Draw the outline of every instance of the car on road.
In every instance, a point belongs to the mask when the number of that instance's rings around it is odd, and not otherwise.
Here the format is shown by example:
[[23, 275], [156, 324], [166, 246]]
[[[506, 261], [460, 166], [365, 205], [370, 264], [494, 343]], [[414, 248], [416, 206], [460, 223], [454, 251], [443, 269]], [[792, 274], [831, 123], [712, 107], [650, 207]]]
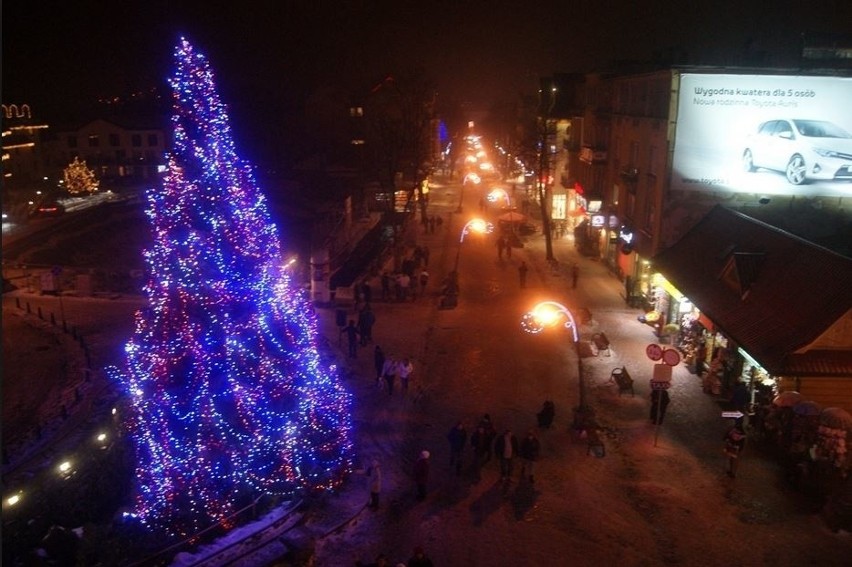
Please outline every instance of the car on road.
[[822, 120], [792, 119], [775, 119], [761, 123], [754, 134], [749, 136], [742, 154], [742, 162], [745, 170], [751, 172], [761, 168], [783, 172], [790, 184], [801, 185], [814, 180], [841, 180], [852, 181], [852, 135], [831, 122]]

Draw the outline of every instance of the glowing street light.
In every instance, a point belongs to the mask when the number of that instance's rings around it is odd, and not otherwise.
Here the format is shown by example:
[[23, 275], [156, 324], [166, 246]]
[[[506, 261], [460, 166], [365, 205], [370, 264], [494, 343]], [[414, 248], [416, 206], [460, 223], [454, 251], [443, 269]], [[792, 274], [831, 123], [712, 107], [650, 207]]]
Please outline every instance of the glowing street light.
[[462, 184], [459, 197], [459, 203], [456, 212], [460, 214], [463, 210], [464, 189], [467, 184], [470, 183], [477, 185], [481, 182], [480, 176], [472, 172], [465, 175]]
[[458, 288], [458, 272], [461, 248], [463, 241], [464, 243], [465, 236], [471, 233], [484, 234], [493, 232], [494, 228], [493, 224], [477, 217], [468, 221], [463, 227], [459, 238], [453, 271], [450, 274], [450, 279], [446, 293], [445, 306], [453, 307], [457, 304]]
[[499, 199], [503, 199], [505, 201], [506, 207], [511, 207], [510, 197], [506, 190], [501, 188], [494, 188], [487, 194], [487, 200], [492, 203], [496, 203]]
[[587, 409], [585, 398], [585, 388], [583, 377], [582, 360], [580, 350], [580, 340], [577, 322], [569, 309], [562, 304], [554, 301], [545, 301], [537, 304], [521, 318], [521, 326], [524, 331], [533, 334], [539, 334], [547, 328], [554, 328], [559, 326], [571, 330], [578, 368], [578, 386], [579, 390], [578, 413], [584, 413]]

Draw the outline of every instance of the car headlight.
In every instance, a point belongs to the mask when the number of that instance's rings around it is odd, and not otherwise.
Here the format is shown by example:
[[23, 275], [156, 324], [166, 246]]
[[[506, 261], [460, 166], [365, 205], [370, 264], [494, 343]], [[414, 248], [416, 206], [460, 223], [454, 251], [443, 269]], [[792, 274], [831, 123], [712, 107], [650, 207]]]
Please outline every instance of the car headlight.
[[818, 155], [822, 157], [838, 157], [838, 153], [837, 151], [824, 148], [814, 148], [813, 151]]

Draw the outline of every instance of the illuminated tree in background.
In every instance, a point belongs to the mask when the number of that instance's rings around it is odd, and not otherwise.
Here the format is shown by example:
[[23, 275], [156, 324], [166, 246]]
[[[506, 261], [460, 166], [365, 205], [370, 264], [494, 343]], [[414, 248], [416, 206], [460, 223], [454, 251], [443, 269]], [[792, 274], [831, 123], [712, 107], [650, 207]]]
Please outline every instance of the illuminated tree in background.
[[137, 315], [134, 335], [126, 346], [126, 364], [110, 373], [128, 389], [130, 412], [127, 422], [137, 453], [134, 515], [146, 525], [184, 535], [227, 517], [246, 496], [267, 493], [293, 495], [299, 491], [336, 487], [351, 464], [350, 398], [317, 353], [317, 320], [305, 295], [293, 287], [282, 267], [277, 227], [270, 221], [267, 205], [247, 165], [236, 156], [225, 107], [217, 95], [212, 72], [205, 57], [182, 39], [175, 51], [176, 72], [171, 80], [174, 102], [174, 148], [162, 189], [150, 190], [148, 211], [155, 242], [144, 254], [150, 275], [145, 289], [149, 306]]
[[64, 184], [66, 189], [70, 194], [75, 195], [81, 193], [93, 193], [97, 191], [99, 187], [99, 183], [96, 178], [94, 171], [88, 168], [85, 161], [81, 161], [76, 156], [73, 161], [63, 170]]

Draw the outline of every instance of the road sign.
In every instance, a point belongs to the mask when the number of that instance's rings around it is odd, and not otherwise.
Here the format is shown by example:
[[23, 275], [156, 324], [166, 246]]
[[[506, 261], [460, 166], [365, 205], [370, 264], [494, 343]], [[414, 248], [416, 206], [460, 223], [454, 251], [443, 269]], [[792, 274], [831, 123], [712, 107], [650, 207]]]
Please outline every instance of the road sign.
[[653, 376], [651, 380], [661, 382], [670, 382], [672, 378], [672, 367], [665, 364], [659, 364], [654, 365], [653, 372]]
[[663, 355], [663, 349], [657, 344], [651, 343], [646, 348], [646, 354], [651, 361], [657, 361], [661, 359]]
[[662, 359], [664, 363], [670, 366], [675, 366], [679, 364], [681, 359], [680, 355], [678, 351], [674, 349], [665, 349], [662, 354]]
[[660, 381], [650, 380], [650, 386], [652, 390], [668, 390], [671, 386], [671, 382], [667, 381]]
[[721, 415], [722, 415], [723, 418], [729, 418], [738, 419], [744, 416], [743, 412], [737, 411], [723, 411]]

